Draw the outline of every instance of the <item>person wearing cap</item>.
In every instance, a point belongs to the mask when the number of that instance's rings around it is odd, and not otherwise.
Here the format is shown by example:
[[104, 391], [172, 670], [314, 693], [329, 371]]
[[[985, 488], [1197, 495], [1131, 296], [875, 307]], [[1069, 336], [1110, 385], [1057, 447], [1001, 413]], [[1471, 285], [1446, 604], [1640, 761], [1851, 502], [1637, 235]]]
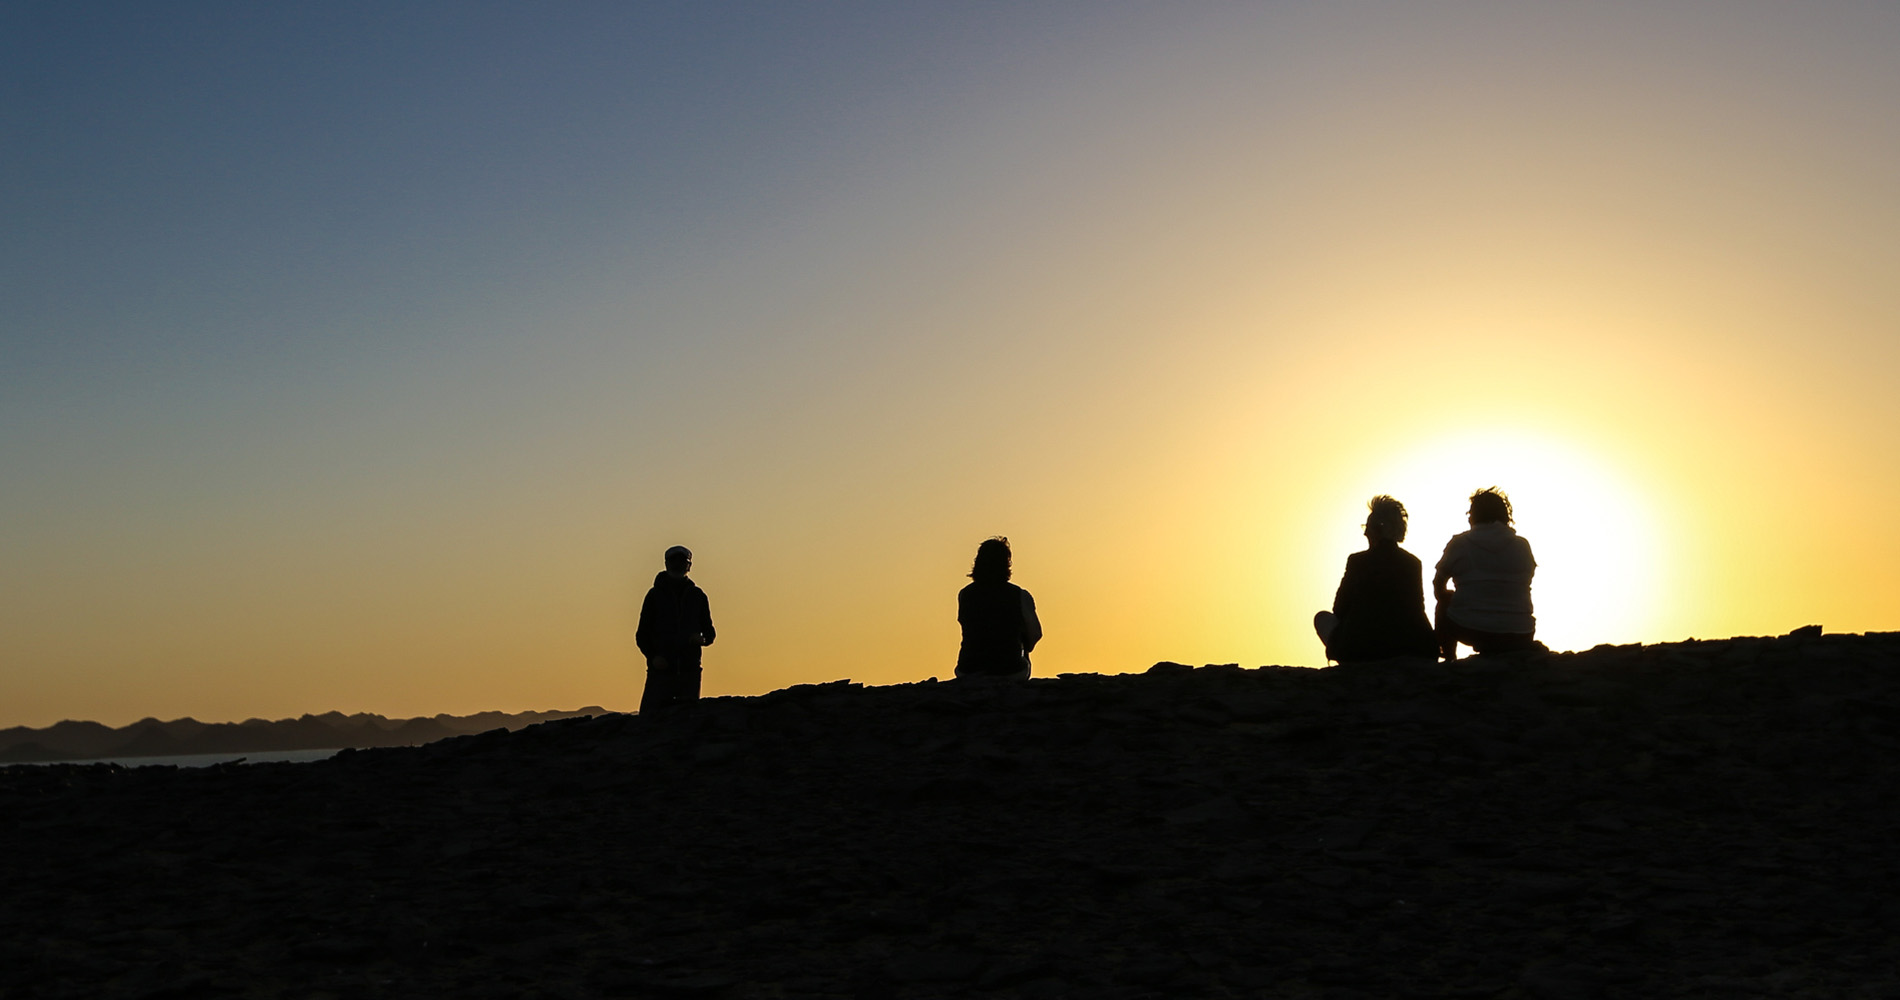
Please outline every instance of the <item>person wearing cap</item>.
[[639, 711], [643, 715], [665, 706], [696, 701], [700, 696], [702, 648], [714, 642], [715, 631], [706, 594], [688, 578], [692, 563], [692, 554], [684, 545], [668, 548], [664, 555], [665, 570], [657, 575], [643, 602], [635, 642], [647, 661], [647, 676]]

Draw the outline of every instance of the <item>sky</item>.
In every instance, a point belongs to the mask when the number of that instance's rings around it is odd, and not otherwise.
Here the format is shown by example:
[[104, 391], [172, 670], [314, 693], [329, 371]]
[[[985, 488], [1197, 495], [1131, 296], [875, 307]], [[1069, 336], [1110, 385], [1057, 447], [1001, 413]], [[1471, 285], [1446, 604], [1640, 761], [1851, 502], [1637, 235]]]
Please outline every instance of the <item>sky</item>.
[[1783, 632], [1900, 630], [1900, 537], [1886, 522], [1900, 483], [1900, 192], [1891, 181], [1900, 155], [1900, 8], [1878, 3], [365, 3], [0, 3], [0, 725], [190, 716], [210, 722], [339, 710], [392, 715], [636, 705], [644, 669], [632, 639], [640, 600], [670, 544], [690, 545], [720, 633], [705, 660], [709, 696], [849, 678], [874, 685], [950, 676], [958, 641], [955, 599], [979, 540], [1006, 534], [1047, 630], [1034, 673], [1141, 671], [1154, 662], [1323, 665], [1310, 617], [1328, 605], [1373, 493], [1396, 494], [1412, 512], [1407, 548], [1431, 566], [1478, 486], [1505, 488], [1536, 554], [1538, 634], [1555, 649]]

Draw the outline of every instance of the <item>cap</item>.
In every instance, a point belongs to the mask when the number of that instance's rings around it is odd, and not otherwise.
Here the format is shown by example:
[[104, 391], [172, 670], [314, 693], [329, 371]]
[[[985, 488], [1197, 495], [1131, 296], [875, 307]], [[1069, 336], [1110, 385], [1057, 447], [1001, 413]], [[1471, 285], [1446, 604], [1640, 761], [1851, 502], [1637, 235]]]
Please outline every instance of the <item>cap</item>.
[[689, 562], [692, 560], [692, 552], [684, 546], [676, 545], [667, 549], [664, 555], [664, 559], [669, 564], [677, 560], [681, 560]]

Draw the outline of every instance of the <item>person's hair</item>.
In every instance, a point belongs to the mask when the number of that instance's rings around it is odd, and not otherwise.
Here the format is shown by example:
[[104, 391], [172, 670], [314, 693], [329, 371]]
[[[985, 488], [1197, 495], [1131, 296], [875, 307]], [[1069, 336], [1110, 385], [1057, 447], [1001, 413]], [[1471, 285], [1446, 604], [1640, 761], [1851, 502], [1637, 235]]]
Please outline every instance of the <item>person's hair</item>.
[[1378, 536], [1396, 543], [1403, 542], [1407, 532], [1408, 514], [1402, 503], [1392, 496], [1380, 494], [1374, 497], [1367, 504], [1369, 512], [1365, 527], [1375, 531]]
[[1507, 495], [1497, 487], [1493, 486], [1477, 490], [1470, 497], [1469, 513], [1474, 523], [1502, 523], [1509, 524], [1513, 522], [1512, 506]]
[[980, 543], [969, 577], [978, 582], [1007, 582], [1011, 575], [1011, 552], [1007, 537], [995, 536]]

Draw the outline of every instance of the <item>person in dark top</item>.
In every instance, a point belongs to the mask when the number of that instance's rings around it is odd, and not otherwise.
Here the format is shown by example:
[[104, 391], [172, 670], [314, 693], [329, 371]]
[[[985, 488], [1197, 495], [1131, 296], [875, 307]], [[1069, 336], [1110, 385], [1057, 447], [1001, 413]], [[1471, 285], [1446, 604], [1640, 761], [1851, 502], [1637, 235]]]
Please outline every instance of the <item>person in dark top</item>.
[[1440, 647], [1423, 605], [1422, 565], [1419, 559], [1398, 546], [1406, 535], [1408, 514], [1401, 503], [1389, 495], [1378, 495], [1368, 502], [1369, 513], [1364, 529], [1368, 549], [1350, 555], [1330, 612], [1321, 610], [1313, 621], [1329, 659], [1342, 662], [1413, 656], [1436, 659]]
[[692, 553], [685, 546], [673, 546], [665, 551], [665, 570], [658, 575], [643, 601], [635, 643], [647, 660], [647, 676], [640, 706], [641, 715], [669, 705], [691, 702], [699, 698], [702, 672], [701, 661], [703, 647], [713, 643], [715, 636], [707, 595], [687, 577], [692, 565]]
[[1030, 667], [1028, 655], [1042, 638], [1042, 629], [1031, 594], [1011, 582], [1011, 552], [1007, 538], [998, 536], [980, 543], [970, 575], [973, 582], [963, 588], [958, 594], [958, 620], [962, 629], [962, 642], [955, 670], [956, 678], [991, 677], [1027, 679]]

